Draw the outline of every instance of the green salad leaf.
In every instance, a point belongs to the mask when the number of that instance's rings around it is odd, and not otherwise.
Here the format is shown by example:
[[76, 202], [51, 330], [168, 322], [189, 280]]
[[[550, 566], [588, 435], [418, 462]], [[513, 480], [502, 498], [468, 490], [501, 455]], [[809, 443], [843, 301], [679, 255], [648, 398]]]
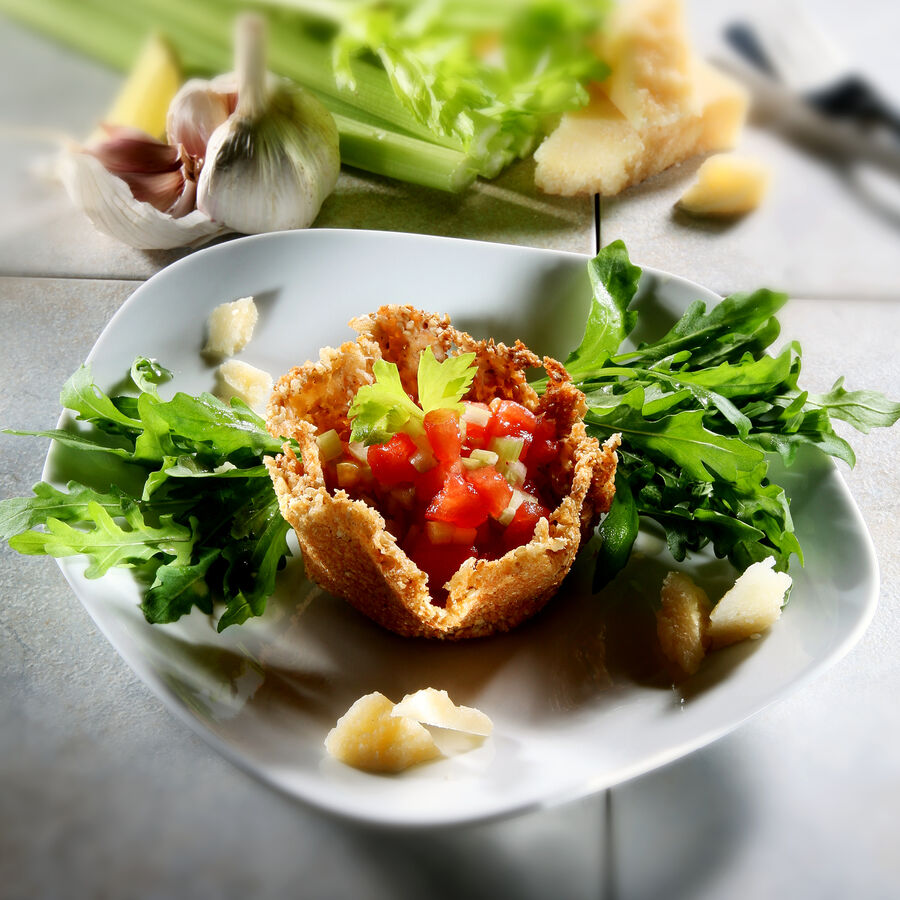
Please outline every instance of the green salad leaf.
[[[599, 526], [594, 586], [598, 591], [628, 562], [642, 518], [663, 527], [669, 549], [677, 561], [707, 545], [740, 569], [772, 555], [782, 570], [802, 555], [785, 490], [770, 479], [770, 459], [774, 452], [790, 467], [802, 448], [812, 448], [854, 465], [853, 449], [832, 427], [836, 418], [863, 432], [893, 425], [900, 417], [900, 405], [873, 391], [848, 391], [840, 378], [826, 394], [811, 394], [800, 387], [801, 347], [795, 342], [769, 352], [780, 331], [776, 315], [787, 297], [768, 290], [732, 295], [710, 308], [698, 300], [662, 335], [634, 346], [628, 339], [644, 323], [647, 331], [659, 322], [640, 323], [634, 302], [642, 274], [619, 241], [603, 249], [588, 265], [593, 296], [582, 343], [567, 357], [566, 367], [587, 401], [587, 431], [600, 440], [622, 434], [614, 504]], [[88, 557], [87, 577], [99, 577], [115, 565], [132, 568], [145, 588], [140, 608], [150, 623], [172, 622], [196, 608], [209, 615], [219, 607], [218, 630], [263, 614], [286, 556], [289, 526], [283, 517], [263, 458], [282, 450], [282, 441], [269, 436], [262, 419], [239, 400], [227, 405], [209, 394], [161, 396], [159, 389], [172, 375], [154, 359], [138, 358], [130, 369], [131, 390], [111, 397], [95, 383], [89, 366], [81, 367], [62, 388], [61, 401], [76, 417], [69, 427], [33, 433], [95, 459], [95, 481], [58, 487], [41, 482], [30, 497], [0, 500], [0, 537], [21, 553]], [[399, 430], [420, 433], [426, 413], [438, 408], [459, 408], [477, 370], [472, 352], [437, 361], [429, 347], [420, 356], [414, 400], [405, 390], [397, 366], [380, 359], [374, 366], [374, 381], [359, 390], [351, 406], [352, 440], [380, 444]]]
[[600, 548], [595, 584], [608, 582], [628, 557], [617, 549], [632, 544], [641, 517], [655, 521], [665, 528], [669, 549], [678, 560], [712, 542], [716, 555], [730, 559], [741, 570], [753, 562], [774, 555], [779, 568], [786, 569], [792, 556], [803, 559], [784, 489], [770, 481], [768, 453], [777, 452], [787, 466], [793, 463], [801, 446], [812, 446], [851, 465], [856, 461], [848, 442], [834, 432], [830, 417], [842, 419], [861, 431], [893, 425], [900, 416], [900, 405], [873, 391], [846, 392], [841, 378], [827, 395], [810, 395], [797, 387], [801, 364], [801, 347], [794, 341], [774, 355], [766, 351], [781, 333], [776, 314], [788, 298], [766, 289], [729, 296], [710, 309], [698, 300], [659, 338], [630, 349], [620, 346], [636, 325], [637, 313], [631, 309], [641, 272], [629, 262], [624, 245], [619, 241], [603, 249], [591, 263], [593, 298], [584, 339], [567, 360], [568, 371], [587, 397], [587, 431], [602, 441], [617, 432], [623, 436], [616, 487], [628, 486], [599, 529], [611, 549]]
[[89, 365], [81, 367], [62, 388], [61, 403], [94, 428], [89, 432], [61, 429], [35, 433], [79, 451], [113, 456], [118, 484], [101, 483], [105, 465], [97, 465], [98, 481], [92, 484], [69, 483], [65, 491], [43, 482], [34, 487], [33, 496], [0, 501], [0, 534], [17, 552], [62, 557], [82, 554], [88, 557], [87, 577], [98, 577], [114, 566], [130, 567], [150, 586], [141, 600], [144, 614], [151, 623], [173, 622], [196, 606], [211, 614], [214, 600], [225, 604], [218, 630], [264, 611], [266, 599], [274, 589], [275, 575], [289, 551], [286, 540], [289, 526], [283, 519], [262, 456], [279, 452], [282, 443], [268, 435], [262, 419], [237, 400], [230, 407], [207, 393], [195, 397], [180, 392], [165, 402], [157, 389], [171, 375], [155, 361], [139, 357], [130, 370], [135, 393], [109, 396], [94, 383]]

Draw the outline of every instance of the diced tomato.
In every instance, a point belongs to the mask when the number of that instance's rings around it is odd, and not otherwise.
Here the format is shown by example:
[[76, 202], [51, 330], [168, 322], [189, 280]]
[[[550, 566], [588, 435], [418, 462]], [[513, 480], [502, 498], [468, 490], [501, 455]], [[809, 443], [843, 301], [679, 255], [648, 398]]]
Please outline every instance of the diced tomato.
[[375, 478], [382, 486], [391, 487], [404, 483], [413, 484], [418, 474], [410, 461], [417, 448], [412, 439], [406, 433], [398, 432], [386, 443], [373, 445], [368, 448], [367, 460]]
[[540, 504], [533, 501], [525, 501], [518, 508], [511, 523], [506, 528], [503, 538], [504, 544], [507, 550], [526, 544], [532, 539], [538, 520], [549, 517], [549, 511]]
[[545, 464], [555, 459], [559, 451], [559, 443], [556, 437], [556, 425], [553, 420], [541, 418], [537, 423], [532, 441], [528, 449], [526, 462], [531, 466]]
[[448, 522], [463, 528], [476, 528], [488, 518], [488, 507], [478, 490], [457, 471], [451, 471], [447, 477], [442, 488], [434, 497], [425, 512], [425, 519]]
[[487, 507], [489, 515], [498, 516], [508, 505], [512, 495], [512, 489], [507, 479], [491, 465], [465, 472], [465, 478], [470, 484], [474, 485]]
[[452, 409], [440, 408], [428, 412], [424, 418], [424, 428], [435, 457], [441, 462], [452, 462], [460, 458], [462, 443], [459, 425], [459, 415]]
[[447, 469], [445, 465], [436, 465], [430, 469], [417, 474], [414, 482], [417, 498], [421, 504], [429, 504], [442, 487], [447, 473]]
[[525, 407], [515, 401], [507, 400], [499, 400], [491, 404], [492, 416], [489, 425], [489, 436], [530, 437], [533, 433], [537, 424], [537, 417]]
[[495, 520], [490, 518], [479, 527], [475, 542], [479, 558], [486, 559], [498, 559], [507, 551], [503, 543], [503, 534], [506, 529]]
[[424, 532], [419, 532], [409, 546], [407, 553], [412, 560], [429, 578], [429, 586], [432, 596], [436, 599], [440, 599], [443, 593], [443, 586], [461, 566], [466, 559], [476, 555], [475, 546], [454, 543], [440, 544], [431, 543]]

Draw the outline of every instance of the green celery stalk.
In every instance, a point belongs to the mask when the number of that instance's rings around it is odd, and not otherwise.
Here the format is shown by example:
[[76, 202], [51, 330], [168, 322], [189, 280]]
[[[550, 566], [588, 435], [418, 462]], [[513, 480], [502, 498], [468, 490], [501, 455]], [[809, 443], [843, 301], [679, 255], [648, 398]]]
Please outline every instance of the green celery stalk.
[[[351, 92], [338, 87], [331, 68], [330, 50], [296, 26], [283, 23], [271, 30], [270, 57], [273, 70], [306, 86], [334, 113], [341, 137], [342, 161], [355, 168], [444, 191], [457, 192], [472, 184], [478, 172], [455, 140], [432, 136], [398, 101], [383, 70], [361, 61], [356, 67], [357, 87]], [[117, 0], [0, 0], [0, 10], [26, 25], [105, 64], [127, 72], [149, 31], [162, 30], [179, 55], [185, 70], [202, 74], [214, 74], [232, 69], [232, 15], [238, 7], [199, 0], [186, 4], [169, 0], [133, 0], [125, 7]]]
[[360, 121], [335, 115], [340, 135], [340, 149], [342, 161], [347, 165], [428, 187], [450, 192], [459, 192], [472, 184], [478, 173], [472, 160], [463, 153], [408, 136], [384, 130]]

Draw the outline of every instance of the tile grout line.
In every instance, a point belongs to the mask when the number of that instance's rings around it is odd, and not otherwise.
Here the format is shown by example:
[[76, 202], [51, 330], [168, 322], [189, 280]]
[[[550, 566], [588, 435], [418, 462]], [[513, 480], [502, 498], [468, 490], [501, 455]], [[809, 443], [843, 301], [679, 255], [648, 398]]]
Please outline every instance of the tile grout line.
[[139, 284], [146, 282], [153, 275], [141, 276], [117, 276], [90, 274], [31, 273], [27, 272], [7, 271], [0, 270], [0, 278], [28, 280], [87, 281], [114, 282], [121, 282]]

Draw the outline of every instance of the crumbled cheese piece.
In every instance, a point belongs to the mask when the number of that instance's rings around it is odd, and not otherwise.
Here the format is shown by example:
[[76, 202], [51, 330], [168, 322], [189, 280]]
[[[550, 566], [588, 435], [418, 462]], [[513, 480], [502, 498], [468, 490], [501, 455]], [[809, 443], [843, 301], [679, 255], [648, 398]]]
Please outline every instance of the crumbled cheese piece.
[[207, 320], [208, 336], [204, 352], [222, 358], [232, 356], [244, 348], [251, 339], [258, 317], [258, 312], [252, 297], [245, 297], [234, 301], [221, 304], [214, 309]]
[[329, 754], [348, 765], [373, 772], [399, 772], [413, 765], [439, 757], [440, 751], [426, 728], [410, 718], [391, 715], [395, 705], [381, 693], [375, 692], [359, 698], [341, 718], [326, 737], [325, 746]]
[[392, 715], [409, 717], [422, 724], [465, 732], [479, 736], [490, 736], [493, 726], [489, 717], [478, 709], [454, 704], [446, 691], [432, 688], [425, 688], [404, 697], [394, 708]]
[[774, 570], [775, 557], [770, 557], [748, 567], [710, 613], [708, 632], [712, 647], [721, 647], [744, 639], [757, 637], [780, 617], [786, 594], [793, 582], [789, 575]]
[[749, 106], [745, 89], [695, 55], [686, 38], [680, 3], [675, 0], [639, 0], [623, 5], [623, 11], [613, 18], [600, 55], [611, 63], [612, 73], [603, 83], [591, 86], [591, 100], [585, 108], [565, 114], [556, 130], [548, 136], [535, 153], [535, 182], [546, 193], [570, 196], [597, 193], [612, 195], [692, 156], [732, 148], [738, 139]]
[[476, 708], [455, 705], [445, 690], [426, 688], [407, 695], [394, 707], [392, 715], [407, 717], [426, 726], [442, 753], [449, 755], [475, 749], [492, 731], [493, 725], [489, 717]]
[[213, 393], [226, 403], [236, 397], [242, 400], [255, 411], [260, 414], [264, 413], [267, 402], [273, 390], [273, 379], [270, 374], [240, 360], [229, 359], [217, 368], [217, 383]]
[[694, 674], [702, 663], [709, 640], [707, 633], [708, 619], [711, 606], [706, 592], [686, 574], [672, 571], [668, 573], [663, 582], [660, 598], [661, 606], [656, 613], [658, 639], [664, 656], [686, 675]]
[[745, 214], [755, 209], [762, 201], [768, 189], [770, 178], [769, 169], [758, 160], [733, 154], [720, 154], [709, 158], [699, 168], [696, 181], [689, 187], [677, 203], [680, 208], [694, 215], [709, 216], [736, 216]]

